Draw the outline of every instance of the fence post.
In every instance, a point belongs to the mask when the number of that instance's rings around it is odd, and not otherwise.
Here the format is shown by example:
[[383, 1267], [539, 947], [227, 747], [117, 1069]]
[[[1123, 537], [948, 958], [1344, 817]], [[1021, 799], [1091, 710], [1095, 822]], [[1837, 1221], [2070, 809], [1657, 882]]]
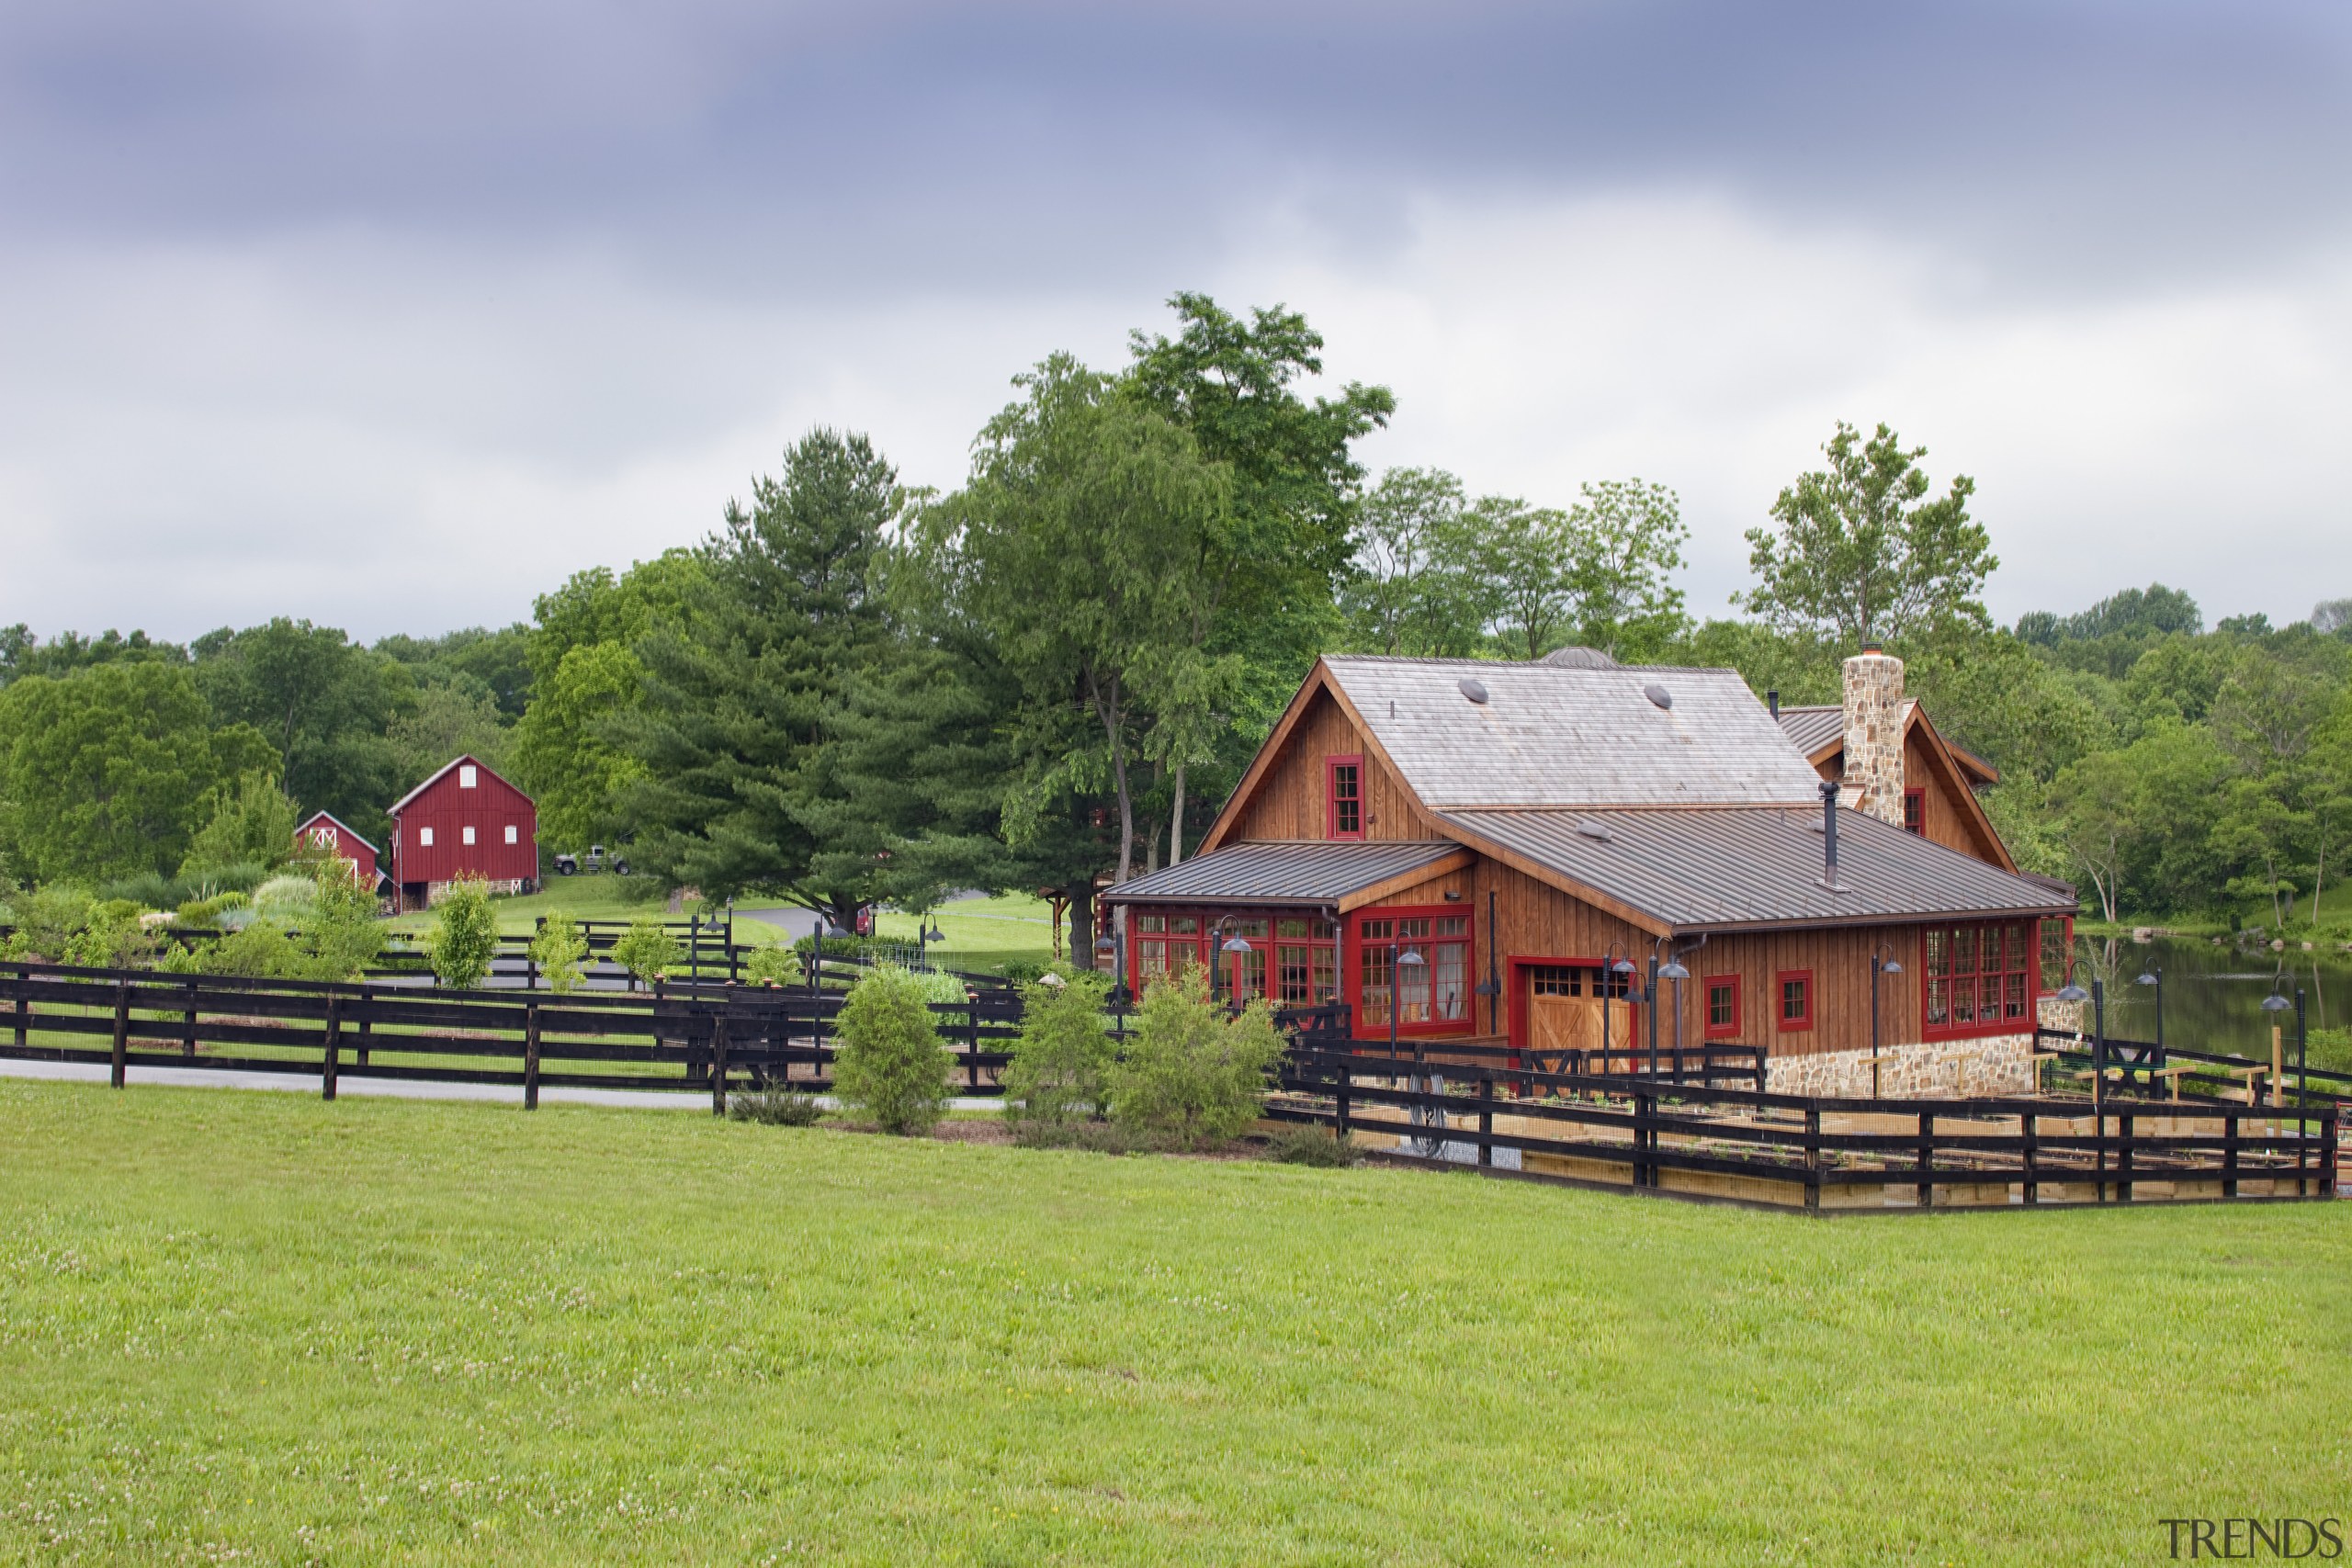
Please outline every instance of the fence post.
[[324, 1030], [322, 1079], [322, 1100], [332, 1102], [336, 1097], [339, 1060], [340, 996], [329, 995]]
[[2022, 1161], [2024, 1175], [2021, 1190], [2022, 1201], [2028, 1205], [2037, 1205], [2039, 1201], [2038, 1115], [2032, 1112], [2021, 1112], [2019, 1118], [2022, 1145]]
[[1819, 1212], [1822, 1201], [1822, 1184], [1821, 1113], [1816, 1104], [1809, 1104], [1804, 1113], [1806, 1180], [1805, 1185], [1805, 1206], [1809, 1211]]
[[539, 1005], [534, 1000], [526, 1004], [524, 1076], [524, 1107], [527, 1111], [537, 1109], [539, 1095], [540, 1047], [540, 1030]]
[[28, 993], [29, 971], [27, 966], [20, 964], [16, 966], [14, 984], [15, 992], [15, 1045], [17, 1050], [27, 1049], [28, 1042], [29, 1005]]
[[1479, 1089], [1480, 1107], [1479, 1126], [1481, 1136], [1477, 1159], [1481, 1167], [1491, 1167], [1493, 1163], [1493, 1148], [1491, 1141], [1493, 1125], [1494, 1080], [1491, 1071], [1482, 1071]]
[[191, 1059], [197, 1055], [198, 1038], [198, 983], [192, 976], [187, 983], [187, 1001], [183, 1019], [183, 1055]]
[[110, 1075], [110, 1086], [119, 1090], [126, 1085], [129, 998], [129, 982], [127, 978], [117, 981], [113, 1028]]
[[2227, 1199], [2237, 1196], [2238, 1182], [2236, 1179], [2239, 1166], [2241, 1128], [2240, 1119], [2235, 1113], [2226, 1111], [2222, 1113], [2225, 1123], [2224, 1137], [2222, 1193]]
[[978, 1089], [978, 1072], [977, 1058], [979, 1043], [978, 1001], [976, 991], [967, 991], [967, 1085], [975, 1094]]
[[1934, 1120], [1932, 1113], [1921, 1112], [1918, 1117], [1918, 1143], [1916, 1165], [1920, 1175], [1917, 1187], [1917, 1204], [1922, 1208], [1932, 1207], [1932, 1180], [1928, 1174], [1932, 1167], [1932, 1145]]
[[356, 1066], [363, 1070], [368, 1066], [372, 1025], [372, 988], [363, 982], [359, 991], [361, 1015], [358, 1023], [356, 1047]]
[[1335, 1086], [1335, 1138], [1349, 1137], [1351, 1080], [1344, 1055], [1340, 1061]]
[[2120, 1144], [2119, 1147], [2117, 1195], [2119, 1201], [2128, 1203], [2132, 1201], [2132, 1142], [2135, 1118], [2128, 1113], [2118, 1118]]
[[727, 1016], [722, 1012], [713, 1017], [711, 1035], [711, 1065], [713, 1093], [712, 1110], [714, 1116], [723, 1117], [727, 1114], [728, 1041]]
[[1647, 1125], [1653, 1113], [1654, 1099], [1649, 1093], [1637, 1089], [1634, 1095], [1635, 1120], [1634, 1130], [1634, 1158], [1633, 1164], [1634, 1185], [1638, 1188], [1653, 1185], [1657, 1174], [1650, 1161], [1644, 1156], [1651, 1145], [1653, 1132]]

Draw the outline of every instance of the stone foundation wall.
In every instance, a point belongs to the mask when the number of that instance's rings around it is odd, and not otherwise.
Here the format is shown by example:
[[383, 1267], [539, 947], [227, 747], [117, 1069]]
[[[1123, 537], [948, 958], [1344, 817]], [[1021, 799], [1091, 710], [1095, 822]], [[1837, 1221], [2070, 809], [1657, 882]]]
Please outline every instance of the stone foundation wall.
[[[1929, 1099], [2029, 1095], [2036, 1089], [2031, 1033], [1885, 1046], [1879, 1052], [1878, 1097]], [[1768, 1057], [1766, 1089], [1771, 1093], [1851, 1098], [1872, 1096], [1871, 1052], [1865, 1049]]]

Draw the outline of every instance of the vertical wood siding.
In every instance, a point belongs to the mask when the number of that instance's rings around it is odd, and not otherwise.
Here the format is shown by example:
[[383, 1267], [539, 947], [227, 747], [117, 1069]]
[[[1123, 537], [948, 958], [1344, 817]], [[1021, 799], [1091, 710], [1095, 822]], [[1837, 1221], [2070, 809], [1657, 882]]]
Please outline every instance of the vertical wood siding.
[[1365, 739], [1327, 691], [1317, 693], [1299, 717], [1225, 841], [1323, 840], [1326, 836], [1326, 758], [1351, 755], [1362, 757], [1365, 840], [1443, 838], [1401, 783], [1365, 743]]

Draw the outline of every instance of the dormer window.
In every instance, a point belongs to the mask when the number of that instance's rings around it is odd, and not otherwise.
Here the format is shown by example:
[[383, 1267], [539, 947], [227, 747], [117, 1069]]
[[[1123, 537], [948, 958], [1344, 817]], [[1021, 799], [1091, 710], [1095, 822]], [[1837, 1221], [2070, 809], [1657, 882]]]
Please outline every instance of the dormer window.
[[1363, 836], [1361, 756], [1327, 757], [1327, 806], [1326, 838], [1333, 840], [1361, 840]]
[[458, 771], [458, 784], [460, 788], [467, 789], [476, 788], [478, 784], [478, 768], [472, 763], [460, 764]]

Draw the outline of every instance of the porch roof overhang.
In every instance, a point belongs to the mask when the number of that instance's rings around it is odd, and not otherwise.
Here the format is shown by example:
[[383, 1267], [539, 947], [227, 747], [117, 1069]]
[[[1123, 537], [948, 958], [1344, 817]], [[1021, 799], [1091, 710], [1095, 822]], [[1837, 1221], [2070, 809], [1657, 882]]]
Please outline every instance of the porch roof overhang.
[[1246, 841], [1230, 844], [1109, 889], [1101, 897], [1106, 903], [1171, 903], [1249, 906], [1317, 906], [1343, 911], [1475, 861], [1473, 852], [1450, 840], [1377, 841]]

